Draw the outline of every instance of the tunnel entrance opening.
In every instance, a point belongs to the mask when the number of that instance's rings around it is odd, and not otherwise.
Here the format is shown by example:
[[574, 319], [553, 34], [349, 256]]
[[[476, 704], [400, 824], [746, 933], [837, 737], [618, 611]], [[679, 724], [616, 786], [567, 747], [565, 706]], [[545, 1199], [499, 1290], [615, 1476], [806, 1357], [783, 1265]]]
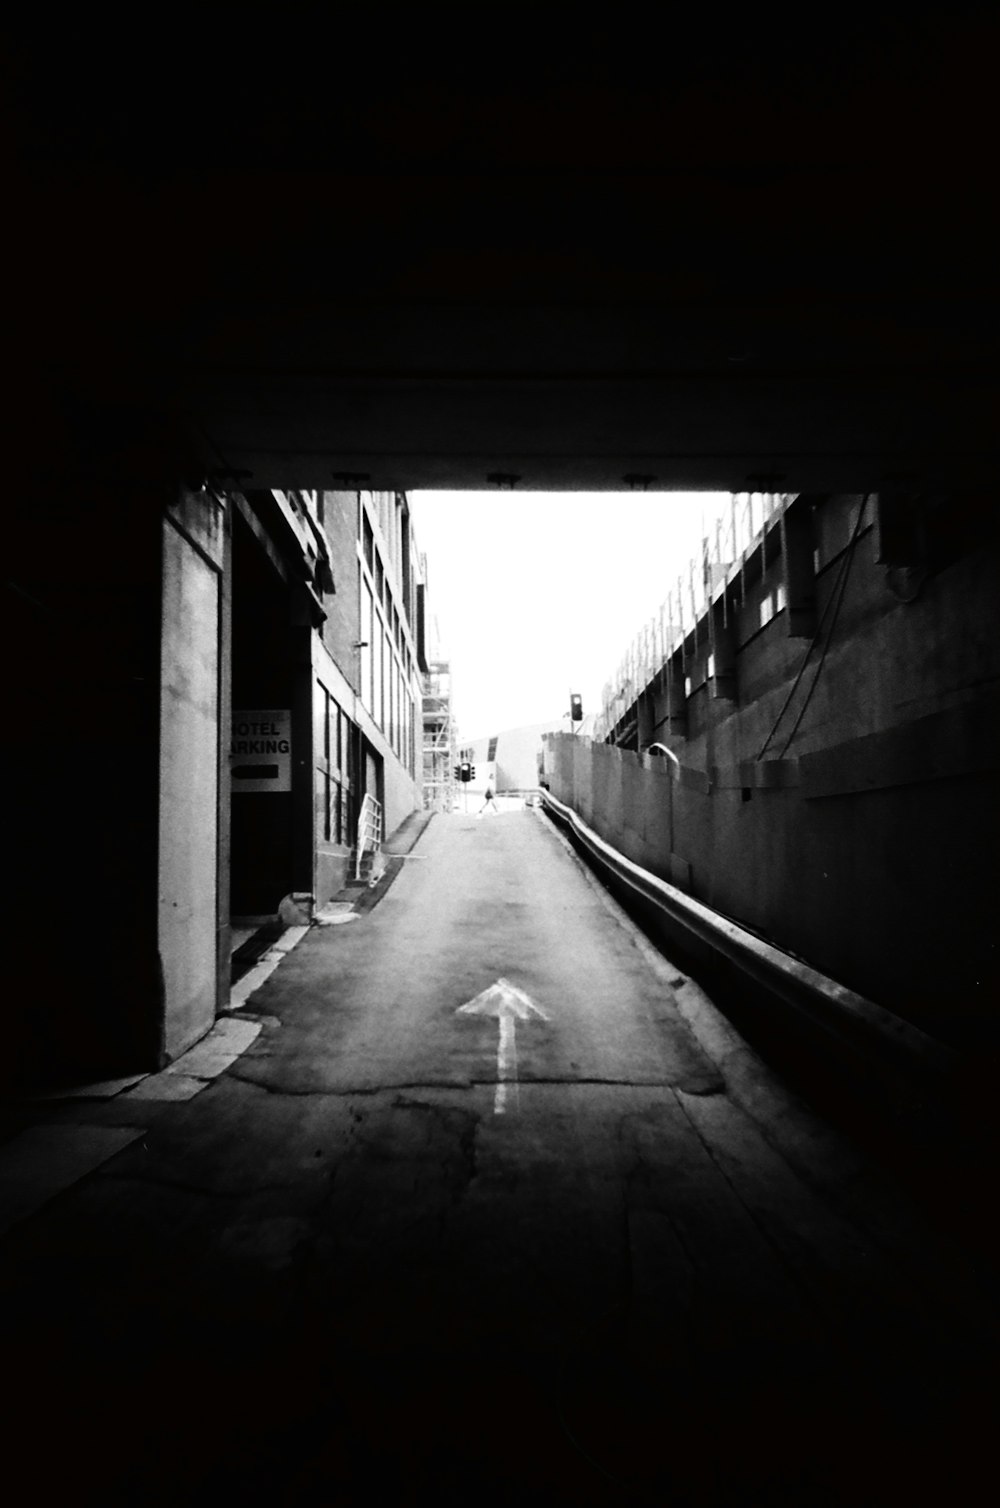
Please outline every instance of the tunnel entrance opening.
[[[411, 494], [419, 544], [430, 564], [438, 657], [451, 665], [451, 712], [460, 729], [458, 743], [474, 747], [477, 791], [489, 777], [529, 788], [537, 787], [537, 768], [519, 754], [512, 770], [495, 744], [499, 734], [544, 723], [583, 736], [593, 735], [617, 689], [615, 659], [643, 624], [649, 631], [651, 649], [670, 632], [668, 597], [690, 589], [692, 570], [701, 582], [703, 540], [716, 538], [719, 521], [730, 505], [730, 494], [710, 491], [647, 491], [656, 478], [635, 476], [628, 492], [520, 491], [516, 478], [498, 478], [492, 491], [416, 491]], [[582, 718], [571, 717], [571, 697], [580, 698]], [[513, 753], [509, 737], [505, 740], [507, 761]]]

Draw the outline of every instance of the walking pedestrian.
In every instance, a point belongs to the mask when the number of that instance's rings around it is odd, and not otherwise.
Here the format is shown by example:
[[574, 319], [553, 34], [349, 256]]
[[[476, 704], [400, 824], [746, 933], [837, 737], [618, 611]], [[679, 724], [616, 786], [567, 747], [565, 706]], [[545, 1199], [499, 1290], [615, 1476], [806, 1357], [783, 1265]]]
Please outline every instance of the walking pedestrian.
[[499, 809], [496, 803], [491, 783], [487, 785], [484, 802], [476, 816], [481, 817], [488, 807], [492, 807], [493, 812], [499, 815]]

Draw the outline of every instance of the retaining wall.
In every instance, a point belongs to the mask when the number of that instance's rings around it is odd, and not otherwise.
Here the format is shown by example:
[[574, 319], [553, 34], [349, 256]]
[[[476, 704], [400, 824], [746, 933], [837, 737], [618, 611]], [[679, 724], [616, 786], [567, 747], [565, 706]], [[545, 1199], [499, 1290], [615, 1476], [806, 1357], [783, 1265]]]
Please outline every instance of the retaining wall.
[[[782, 566], [778, 550], [732, 605], [735, 646], [732, 695], [720, 697], [707, 676], [708, 637], [691, 636], [683, 668], [689, 683], [683, 736], [669, 731], [664, 677], [653, 683], [634, 711], [645, 742], [667, 742], [680, 761], [559, 733], [546, 736], [546, 779], [554, 795], [630, 859], [945, 1041], [996, 1043], [1000, 1037], [1000, 972], [997, 965], [1000, 731], [1000, 566], [994, 506], [968, 506], [952, 514], [954, 536], [942, 537], [928, 568], [901, 581], [879, 558], [877, 530], [863, 519], [833, 634], [818, 641], [800, 676], [809, 638], [791, 634], [785, 611], [760, 626], [759, 604]], [[817, 616], [836, 588], [846, 527], [860, 500], [833, 499], [816, 520], [817, 538], [831, 540], [817, 577]], [[798, 675], [798, 686], [784, 721], [779, 714]], [[777, 721], [778, 737], [760, 753]], [[803, 700], [803, 717], [788, 740]]]

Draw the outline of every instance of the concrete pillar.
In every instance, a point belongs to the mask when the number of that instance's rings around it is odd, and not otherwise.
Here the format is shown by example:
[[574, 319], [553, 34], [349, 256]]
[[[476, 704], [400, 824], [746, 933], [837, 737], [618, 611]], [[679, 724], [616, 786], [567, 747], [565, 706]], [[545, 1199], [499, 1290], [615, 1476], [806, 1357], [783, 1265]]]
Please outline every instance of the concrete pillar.
[[712, 698], [734, 701], [736, 697], [736, 649], [732, 618], [727, 619], [724, 596], [711, 605], [709, 611], [710, 648], [709, 655], [709, 676], [710, 694]]
[[223, 532], [221, 542], [222, 573], [220, 579], [219, 623], [220, 659], [218, 699], [219, 713], [217, 814], [217, 931], [216, 954], [217, 979], [216, 996], [217, 1010], [225, 1009], [229, 1005], [232, 955], [230, 889], [231, 863], [231, 786], [230, 761], [232, 706], [232, 523], [231, 510], [227, 502], [222, 517]]
[[636, 703], [638, 748], [641, 753], [657, 737], [654, 730], [655, 722], [655, 710], [653, 694], [651, 689], [640, 693]]
[[172, 1059], [208, 1030], [216, 1014], [219, 966], [218, 828], [220, 743], [225, 737], [220, 715], [220, 689], [227, 676], [221, 660], [219, 631], [224, 570], [224, 506], [208, 494], [183, 493], [165, 513], [162, 528], [162, 609], [159, 818], [159, 950], [164, 992], [163, 1049]]
[[922, 565], [926, 558], [926, 548], [920, 499], [911, 492], [892, 486], [882, 488], [875, 497], [876, 561], [880, 564], [895, 567], [910, 567]]
[[664, 685], [666, 701], [666, 711], [662, 726], [668, 733], [682, 737], [687, 737], [688, 727], [687, 700], [684, 675], [680, 651], [668, 661], [664, 671]]
[[291, 689], [292, 779], [291, 802], [292, 844], [292, 892], [297, 895], [309, 896], [314, 893], [316, 842], [316, 817], [314, 791], [314, 712], [311, 626], [293, 621], [290, 632], [292, 653]]
[[812, 637], [816, 628], [816, 583], [814, 557], [815, 543], [811, 503], [804, 498], [787, 508], [781, 519], [781, 534], [787, 632], [790, 637]]

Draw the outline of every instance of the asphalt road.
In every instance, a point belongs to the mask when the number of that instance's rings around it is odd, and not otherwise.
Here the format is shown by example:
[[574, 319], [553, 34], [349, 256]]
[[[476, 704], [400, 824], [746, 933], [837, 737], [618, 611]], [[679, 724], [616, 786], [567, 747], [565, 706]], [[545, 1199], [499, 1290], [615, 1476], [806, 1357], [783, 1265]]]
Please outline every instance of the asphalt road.
[[[348, 924], [312, 929], [247, 1005], [265, 1024], [249, 1052], [188, 1104], [142, 1103], [147, 1134], [12, 1231], [3, 1244], [7, 1502], [129, 1503], [586, 1503], [874, 1505], [972, 1500], [988, 1462], [996, 1399], [996, 1300], [993, 1282], [857, 1148], [807, 1110], [763, 1068], [695, 985], [648, 945], [537, 812], [435, 818], [379, 906]], [[58, 1113], [108, 1126], [136, 1122], [126, 1099]]]

